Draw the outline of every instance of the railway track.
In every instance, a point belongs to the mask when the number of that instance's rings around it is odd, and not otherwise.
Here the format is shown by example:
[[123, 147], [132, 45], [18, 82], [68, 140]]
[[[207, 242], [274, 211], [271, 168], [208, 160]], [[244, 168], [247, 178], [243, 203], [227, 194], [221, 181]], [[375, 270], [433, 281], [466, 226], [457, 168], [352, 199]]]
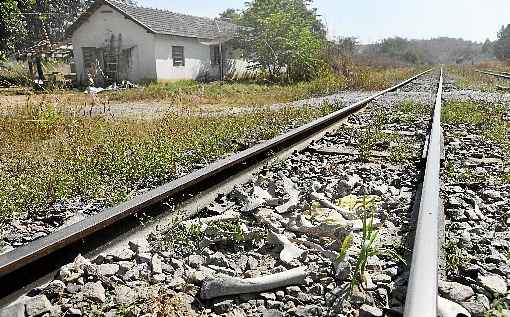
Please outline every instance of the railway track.
[[[227, 313], [238, 303], [248, 315], [284, 311], [300, 316], [335, 315], [386, 307], [386, 313], [397, 313], [407, 296], [404, 316], [437, 316], [438, 245], [440, 226], [439, 174], [441, 155], [441, 99], [443, 76], [441, 71], [438, 82], [430, 78], [424, 79], [430, 69], [400, 84], [283, 135], [213, 164], [111, 209], [1, 256], [0, 263], [1, 303], [5, 305], [28, 291], [29, 301], [60, 298], [64, 292], [81, 294], [81, 300], [102, 304], [107, 293], [118, 305], [122, 297], [140, 301], [125, 287], [138, 289], [137, 278], [145, 275], [149, 285], [169, 285], [169, 293], [157, 295], [166, 298], [178, 297], [185, 311], [198, 304], [204, 313]], [[385, 95], [407, 85], [416, 85], [416, 90], [424, 93], [420, 102], [395, 98], [383, 101]], [[71, 300], [59, 306], [67, 311], [88, 309]], [[405, 261], [410, 257], [409, 249], [414, 249], [408, 287]], [[182, 205], [179, 211], [168, 211], [165, 204], [169, 199]], [[151, 224], [139, 228], [141, 213], [154, 218]], [[380, 245], [373, 244], [372, 234], [380, 237]], [[416, 217], [416, 238], [412, 228]], [[166, 223], [163, 229], [159, 224], [162, 218]], [[190, 203], [190, 194], [198, 197]], [[261, 296], [250, 295], [255, 289]], [[435, 94], [435, 104], [428, 98]]]
[[504, 72], [487, 71], [475, 70], [476, 72], [487, 75], [493, 76], [499, 78], [506, 79], [510, 79], [510, 73]]

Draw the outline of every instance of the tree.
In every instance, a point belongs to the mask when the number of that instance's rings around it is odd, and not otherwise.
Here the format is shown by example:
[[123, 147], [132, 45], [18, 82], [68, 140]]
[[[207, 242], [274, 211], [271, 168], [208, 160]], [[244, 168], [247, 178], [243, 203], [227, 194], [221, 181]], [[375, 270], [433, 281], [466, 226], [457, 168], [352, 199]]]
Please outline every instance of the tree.
[[492, 53], [493, 47], [493, 43], [488, 39], [487, 38], [483, 45], [481, 49], [481, 52], [485, 54], [489, 54]]
[[502, 27], [498, 33], [498, 39], [494, 44], [494, 53], [497, 59], [498, 59], [505, 62], [510, 62], [510, 25], [509, 23], [506, 27], [502, 25]]
[[358, 39], [355, 37], [339, 37], [336, 42], [335, 44], [337, 47], [340, 53], [341, 54], [345, 56], [352, 56], [355, 50], [358, 45]]
[[220, 19], [226, 20], [231, 22], [233, 23], [237, 23], [240, 21], [241, 17], [241, 15], [238, 10], [234, 10], [236, 9], [228, 8], [230, 9], [227, 9], [223, 12], [219, 14]]
[[[0, 40], [0, 52], [6, 55], [23, 49], [32, 46], [42, 40], [48, 40], [52, 43], [60, 42], [65, 40], [65, 31], [78, 17], [82, 13], [95, 1], [93, 0], [4, 0], [0, 5]], [[129, 3], [134, 4], [135, 0], [120, 0]]]
[[316, 9], [309, 9], [310, 0], [255, 0], [249, 3], [240, 20], [241, 29], [239, 33], [238, 40], [246, 58], [253, 63], [254, 68], [266, 71], [273, 80], [279, 78], [283, 75], [286, 80], [291, 81], [312, 79], [317, 76], [322, 66], [321, 51], [324, 45], [326, 31], [316, 12]]
[[10, 52], [14, 51], [17, 44], [17, 39], [25, 35], [26, 33], [25, 26], [22, 20], [20, 9], [18, 6], [18, 2], [13, 0], [4, 0], [0, 5], [0, 60], [5, 59]]

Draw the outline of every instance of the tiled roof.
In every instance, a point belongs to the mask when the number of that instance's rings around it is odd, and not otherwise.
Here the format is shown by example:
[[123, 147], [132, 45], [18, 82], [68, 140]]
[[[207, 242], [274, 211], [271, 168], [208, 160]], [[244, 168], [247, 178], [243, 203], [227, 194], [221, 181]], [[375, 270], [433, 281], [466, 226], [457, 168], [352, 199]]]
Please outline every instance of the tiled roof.
[[68, 29], [68, 34], [72, 34], [81, 24], [86, 17], [90, 16], [93, 12], [103, 4], [109, 5], [148, 30], [153, 33], [175, 35], [186, 37], [192, 37], [210, 39], [215, 39], [219, 37], [231, 37], [235, 31], [236, 27], [235, 25], [226, 21], [202, 17], [197, 17], [163, 10], [141, 7], [114, 0], [98, 0]]

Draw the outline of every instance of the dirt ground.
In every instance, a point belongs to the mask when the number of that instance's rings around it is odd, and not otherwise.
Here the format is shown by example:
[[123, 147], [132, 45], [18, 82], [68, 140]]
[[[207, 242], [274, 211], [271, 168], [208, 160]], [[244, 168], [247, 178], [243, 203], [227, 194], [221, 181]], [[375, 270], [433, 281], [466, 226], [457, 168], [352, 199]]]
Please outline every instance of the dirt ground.
[[236, 106], [215, 104], [178, 105], [163, 101], [112, 102], [100, 94], [92, 96], [81, 93], [73, 93], [30, 95], [17, 95], [0, 90], [0, 115], [9, 115], [17, 110], [21, 110], [29, 104], [56, 104], [60, 109], [72, 115], [91, 115], [108, 116], [114, 118], [155, 119], [169, 113], [181, 115], [216, 116], [246, 113], [261, 110], [277, 110], [286, 107], [301, 107], [307, 105], [318, 105], [326, 101], [333, 103], [353, 103], [374, 93], [366, 92], [346, 91], [324, 97], [311, 98], [287, 103], [259, 106], [240, 105]]

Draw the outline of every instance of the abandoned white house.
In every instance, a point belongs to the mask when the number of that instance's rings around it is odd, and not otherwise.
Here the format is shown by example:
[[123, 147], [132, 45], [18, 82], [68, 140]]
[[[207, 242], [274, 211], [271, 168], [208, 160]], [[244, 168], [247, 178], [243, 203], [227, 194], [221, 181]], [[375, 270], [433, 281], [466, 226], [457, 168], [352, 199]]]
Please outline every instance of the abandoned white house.
[[111, 0], [98, 0], [68, 28], [68, 35], [72, 37], [74, 59], [76, 66], [77, 80], [82, 83], [88, 81], [90, 77], [98, 81], [108, 82], [126, 80], [137, 82], [147, 80], [214, 79], [222, 76], [224, 72], [243, 72], [247, 64], [239, 59], [234, 59], [233, 51], [228, 43], [235, 31], [236, 26], [226, 21], [180, 14], [162, 10], [140, 7]]

